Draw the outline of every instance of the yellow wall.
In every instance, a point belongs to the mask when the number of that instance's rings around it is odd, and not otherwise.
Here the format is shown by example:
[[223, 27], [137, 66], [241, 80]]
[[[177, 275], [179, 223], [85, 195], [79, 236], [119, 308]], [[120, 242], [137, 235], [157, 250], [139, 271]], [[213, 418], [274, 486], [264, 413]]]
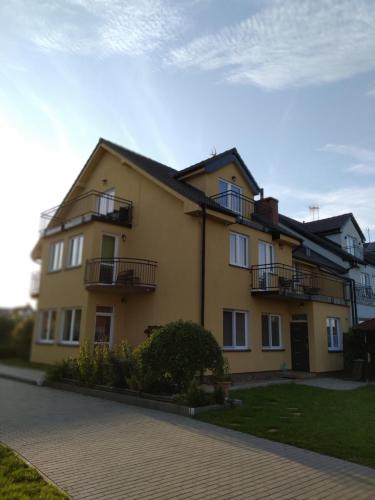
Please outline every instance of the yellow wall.
[[[92, 340], [94, 334], [96, 305], [114, 306], [113, 345], [126, 338], [135, 346], [145, 339], [144, 330], [150, 325], [158, 325], [179, 319], [200, 321], [201, 228], [202, 218], [184, 213], [184, 200], [162, 187], [129, 164], [124, 163], [107, 152], [100, 156], [92, 173], [82, 175], [80, 193], [92, 190], [104, 191], [114, 187], [116, 196], [133, 201], [133, 223], [131, 228], [100, 222], [91, 222], [53, 236], [44, 237], [41, 242], [42, 262], [42, 276], [38, 309], [54, 308], [58, 311], [54, 345], [43, 345], [33, 342], [31, 360], [50, 363], [69, 355], [77, 356], [78, 347], [63, 347], [58, 344], [60, 336], [60, 310], [65, 307], [82, 307], [81, 340], [86, 336]], [[263, 240], [274, 244], [276, 262], [292, 265], [292, 241], [273, 241], [270, 233], [254, 229], [242, 224], [227, 224], [208, 216], [206, 231], [206, 253], [205, 326], [213, 332], [221, 345], [223, 334], [223, 309], [248, 311], [249, 350], [245, 352], [227, 352], [233, 373], [279, 370], [283, 367], [291, 368], [290, 334], [290, 319], [297, 306], [294, 302], [252, 296], [250, 292], [251, 275], [249, 270], [229, 265], [229, 232], [234, 231], [249, 236], [250, 265], [258, 265], [258, 241]], [[87, 292], [84, 286], [84, 264], [87, 259], [101, 257], [101, 238], [104, 233], [116, 235], [118, 242], [118, 257], [129, 257], [155, 260], [158, 264], [156, 275], [157, 289], [150, 292], [123, 294], [93, 291]], [[303, 305], [309, 316], [311, 371], [329, 371], [337, 368], [341, 362], [341, 355], [327, 354], [325, 320], [327, 314], [347, 318], [348, 308], [315, 303]], [[83, 264], [78, 268], [51, 273], [47, 270], [50, 243], [64, 238], [64, 265], [66, 261], [69, 238], [75, 234], [84, 234]], [[261, 313], [279, 314], [282, 318], [283, 349], [277, 352], [262, 351]], [[196, 187], [204, 188], [209, 195], [218, 193], [218, 177], [229, 180], [235, 175], [246, 196], [252, 197], [251, 192], [239, 170], [233, 163], [216, 172], [195, 177]]]

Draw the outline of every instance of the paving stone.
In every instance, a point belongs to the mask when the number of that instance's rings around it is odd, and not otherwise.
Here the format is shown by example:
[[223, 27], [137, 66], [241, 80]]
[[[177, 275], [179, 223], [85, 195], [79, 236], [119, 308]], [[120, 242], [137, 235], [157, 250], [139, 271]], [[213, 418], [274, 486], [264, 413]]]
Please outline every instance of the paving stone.
[[298, 498], [358, 498], [369, 499], [375, 497], [375, 470], [341, 460], [214, 426], [187, 418], [49, 388], [28, 385], [0, 378], [0, 440], [16, 450], [59, 486], [67, 490], [73, 499], [147, 500], [188, 499], [239, 500], [263, 498], [287, 499]]

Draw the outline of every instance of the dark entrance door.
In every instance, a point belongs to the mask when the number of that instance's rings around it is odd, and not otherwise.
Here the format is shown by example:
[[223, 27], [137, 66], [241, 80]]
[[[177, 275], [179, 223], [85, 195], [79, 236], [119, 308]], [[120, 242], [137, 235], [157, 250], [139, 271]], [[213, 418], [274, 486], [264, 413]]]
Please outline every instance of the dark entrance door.
[[290, 325], [291, 341], [292, 363], [292, 369], [299, 371], [310, 371], [309, 360], [309, 353], [308, 330], [308, 326], [307, 322], [292, 322]]

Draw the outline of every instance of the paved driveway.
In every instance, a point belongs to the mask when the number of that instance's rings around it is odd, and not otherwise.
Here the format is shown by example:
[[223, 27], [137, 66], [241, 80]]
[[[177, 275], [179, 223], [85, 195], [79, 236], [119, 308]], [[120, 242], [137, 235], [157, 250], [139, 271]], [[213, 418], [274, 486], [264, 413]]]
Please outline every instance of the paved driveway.
[[101, 499], [188, 499], [315, 498], [375, 498], [375, 470], [295, 448], [212, 426], [183, 417], [176, 416], [42, 387], [32, 386], [0, 378], [0, 440], [16, 450], [63, 488], [69, 491], [72, 498]]

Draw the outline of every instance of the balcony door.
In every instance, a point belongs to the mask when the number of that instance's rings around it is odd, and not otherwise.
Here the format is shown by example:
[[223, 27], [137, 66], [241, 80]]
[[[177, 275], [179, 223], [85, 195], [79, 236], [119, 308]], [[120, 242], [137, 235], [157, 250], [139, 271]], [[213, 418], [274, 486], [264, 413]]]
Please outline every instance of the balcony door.
[[259, 288], [265, 289], [277, 287], [277, 283], [274, 284], [275, 276], [274, 267], [275, 261], [274, 254], [275, 254], [273, 245], [267, 242], [259, 241], [258, 246], [259, 275]]
[[241, 188], [235, 185], [224, 180], [220, 179], [219, 182], [219, 192], [222, 196], [219, 197], [217, 201], [223, 206], [237, 213], [241, 213], [241, 196], [242, 192]]
[[117, 237], [112, 235], [107, 234], [103, 234], [102, 237], [101, 255], [100, 270], [99, 282], [105, 284], [111, 284], [115, 281], [116, 271], [116, 264], [115, 260], [117, 255]]
[[98, 199], [98, 213], [101, 215], [106, 215], [110, 214], [114, 212], [114, 205], [115, 191], [114, 189], [110, 189], [100, 195]]

